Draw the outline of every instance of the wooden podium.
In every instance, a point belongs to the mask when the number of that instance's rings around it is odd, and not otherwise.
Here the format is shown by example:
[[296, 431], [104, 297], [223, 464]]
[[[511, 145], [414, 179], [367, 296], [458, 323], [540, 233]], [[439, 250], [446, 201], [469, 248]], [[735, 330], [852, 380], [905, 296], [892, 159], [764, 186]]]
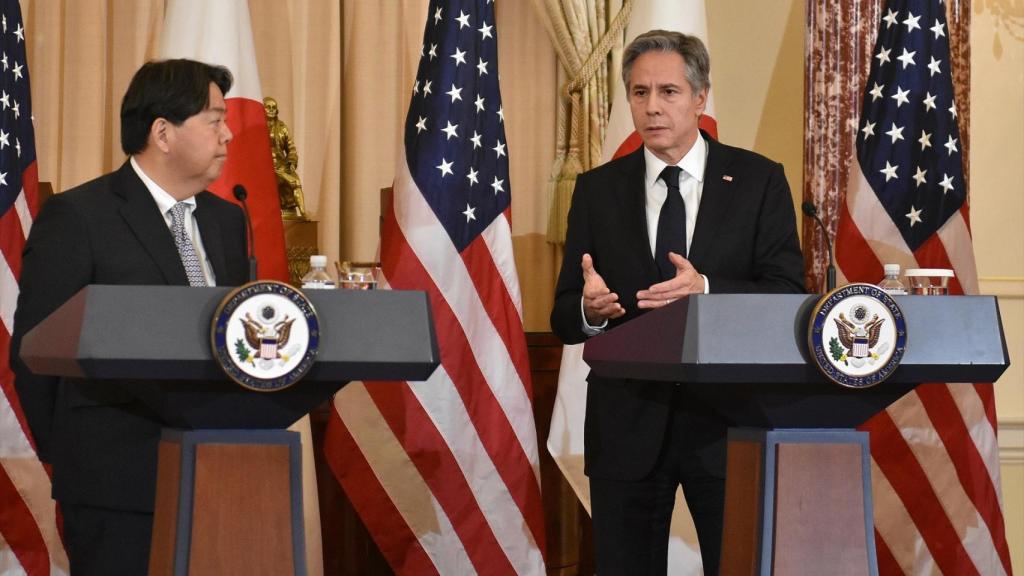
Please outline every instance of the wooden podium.
[[721, 575], [877, 574], [871, 496], [870, 463], [867, 434], [853, 429], [923, 382], [992, 382], [1010, 365], [995, 296], [895, 296], [906, 320], [908, 343], [901, 363], [887, 381], [868, 389], [847, 389], [825, 379], [812, 364], [807, 348], [807, 326], [818, 295], [695, 295], [640, 317], [587, 341], [583, 358], [600, 376], [691, 383], [690, 389], [736, 425], [729, 435]]
[[33, 373], [118, 382], [157, 413], [165, 425], [160, 448], [149, 574], [197, 574], [306, 575], [302, 509], [301, 456], [298, 434], [284, 430], [351, 380], [426, 380], [440, 361], [427, 297], [423, 292], [326, 290], [307, 293], [321, 325], [318, 358], [301, 382], [279, 392], [253, 392], [228, 381], [211, 357], [210, 326], [215, 309], [231, 289], [158, 286], [86, 286], [24, 337], [20, 354]]

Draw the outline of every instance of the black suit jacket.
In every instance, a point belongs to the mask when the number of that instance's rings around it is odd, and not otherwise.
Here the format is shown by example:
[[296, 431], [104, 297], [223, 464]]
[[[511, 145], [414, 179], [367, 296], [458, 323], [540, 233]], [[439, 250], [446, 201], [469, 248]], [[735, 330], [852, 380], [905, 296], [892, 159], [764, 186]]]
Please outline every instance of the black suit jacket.
[[[803, 292], [803, 266], [790, 190], [781, 165], [752, 152], [721, 144], [702, 133], [708, 144], [708, 157], [702, 195], [688, 258], [707, 279], [712, 293], [782, 293]], [[566, 245], [551, 317], [552, 330], [567, 344], [584, 342], [586, 335], [582, 329], [581, 303], [583, 280], [580, 265], [583, 253], [591, 254], [595, 267], [627, 312], [624, 316], [609, 322], [609, 330], [640, 315], [635, 293], [661, 281], [651, 252], [646, 220], [645, 163], [642, 149], [582, 174], [578, 177], [569, 215]], [[585, 429], [585, 468], [588, 475], [626, 480], [642, 478], [652, 469], [663, 444], [674, 383], [607, 379], [589, 376]]]
[[[161, 421], [131, 393], [130, 387], [113, 382], [33, 376], [21, 362], [18, 353], [22, 336], [87, 284], [142, 285], [188, 285], [186, 274], [170, 231], [153, 198], [127, 161], [120, 169], [47, 200], [32, 227], [24, 252], [11, 355], [17, 391], [41, 458], [53, 465], [53, 494], [58, 501], [123, 510], [152, 511], [155, 490], [157, 448]], [[195, 219], [218, 285], [238, 285], [247, 279], [245, 224], [241, 209], [207, 191], [196, 196]]]

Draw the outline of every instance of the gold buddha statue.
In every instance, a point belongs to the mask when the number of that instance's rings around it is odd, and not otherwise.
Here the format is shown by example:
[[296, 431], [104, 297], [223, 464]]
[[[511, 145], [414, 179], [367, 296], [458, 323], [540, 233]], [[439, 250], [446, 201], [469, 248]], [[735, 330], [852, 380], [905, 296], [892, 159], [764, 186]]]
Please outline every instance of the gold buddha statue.
[[273, 97], [267, 96], [263, 100], [269, 134], [274, 168], [278, 186], [279, 199], [283, 218], [288, 219], [305, 220], [306, 218], [301, 180], [297, 173], [298, 157], [296, 146], [287, 126], [278, 116], [278, 103]]

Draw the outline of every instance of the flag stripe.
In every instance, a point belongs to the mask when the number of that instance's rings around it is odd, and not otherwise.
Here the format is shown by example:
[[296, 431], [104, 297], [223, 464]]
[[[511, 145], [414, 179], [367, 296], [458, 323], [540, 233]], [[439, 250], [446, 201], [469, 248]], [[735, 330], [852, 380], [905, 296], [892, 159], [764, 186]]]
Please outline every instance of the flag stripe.
[[876, 553], [878, 569], [880, 574], [895, 574], [902, 571], [896, 559], [878, 530], [875, 531], [876, 547]]
[[977, 573], [946, 513], [942, 508], [926, 474], [905, 441], [900, 440], [903, 435], [887, 411], [883, 412], [872, 419], [865, 428], [870, 432], [871, 453], [878, 467], [904, 502], [908, 513], [915, 523], [939, 568], [945, 573], [966, 576]]
[[5, 467], [0, 467], [0, 531], [26, 573], [33, 576], [49, 574], [50, 563], [48, 551], [39, 527], [29, 508], [9, 476]]
[[[22, 228], [19, 220], [14, 210], [9, 210], [0, 217], [0, 296], [0, 320], [7, 333], [6, 338], [10, 338], [13, 331], [14, 315], [19, 291], [17, 279], [20, 275], [24, 237], [21, 232]], [[3, 369], [7, 370], [4, 364]]]
[[872, 486], [875, 509], [884, 509], [888, 513], [884, 515], [876, 515], [875, 526], [878, 549], [885, 548], [900, 568], [882, 571], [889, 565], [879, 562], [880, 574], [924, 574], [937, 573], [938, 569], [913, 520], [910, 516], [899, 496], [878, 467], [877, 462], [872, 459]]
[[[892, 413], [893, 421], [899, 428], [906, 442], [923, 471], [934, 493], [943, 495], [936, 501], [955, 532], [967, 556], [959, 560], [964, 564], [970, 563], [978, 573], [999, 575], [1002, 571], [988, 569], [994, 563], [999, 564], [990, 531], [965, 491], [970, 487], [960, 483], [953, 471], [952, 455], [942, 441], [939, 429], [948, 424], [930, 419], [920, 395], [915, 393], [916, 407]], [[942, 384], [925, 384], [924, 386], [945, 386]]]
[[[914, 257], [919, 262], [929, 262], [929, 267], [949, 269], [953, 271], [953, 266], [949, 259], [940, 237], [937, 234], [932, 236], [921, 245], [918, 249], [914, 251]], [[949, 280], [949, 292], [952, 294], [963, 294], [963, 290], [958, 279], [954, 277]]]
[[[372, 405], [361, 383], [352, 382], [335, 399], [335, 410], [331, 411], [324, 441], [324, 455], [333, 472], [342, 484], [351, 501], [371, 533], [387, 533], [391, 538], [377, 542], [381, 551], [398, 573], [431, 575], [439, 573], [410, 526], [402, 516], [391, 497], [381, 483], [366, 456], [373, 452], [360, 448], [348, 427], [342, 425], [339, 412], [347, 410], [352, 417], [368, 412]], [[356, 388], [360, 388], [358, 399], [354, 393]], [[382, 435], [376, 435], [379, 447]], [[392, 443], [396, 441], [392, 436], [386, 443]], [[336, 544], [327, 542], [328, 546]]]
[[956, 271], [956, 279], [961, 287], [960, 293], [973, 295], [978, 293], [977, 273], [972, 246], [971, 234], [967, 219], [968, 207], [965, 205], [939, 229], [937, 233], [941, 240], [951, 268]]
[[[495, 264], [492, 253], [487, 245], [482, 234], [478, 239], [471, 243], [461, 252], [461, 257], [469, 273], [469, 277], [494, 329], [503, 349], [507, 350], [511, 364], [523, 386], [523, 397], [509, 399], [504, 404], [511, 402], [532, 402], [531, 389], [524, 384], [530, 382], [529, 365], [525, 347], [515, 343], [526, 341], [519, 312], [509, 296], [507, 287]], [[504, 219], [499, 217], [496, 223]]]
[[23, 456], [2, 458], [2, 464], [8, 477], [16, 488], [34, 520], [33, 529], [38, 531], [48, 551], [38, 550], [34, 553], [47, 557], [51, 565], [51, 571], [61, 572], [67, 568], [67, 559], [63, 549], [63, 543], [57, 529], [59, 523], [57, 506], [51, 497], [52, 488], [48, 468], [43, 466], [29, 446], [27, 438], [20, 438]]
[[505, 297], [507, 301], [504, 307], [507, 311], [510, 307], [516, 312], [508, 316], [512, 318], [518, 318], [521, 324], [523, 315], [522, 308], [522, 300], [518, 277], [516, 270], [513, 249], [511, 222], [511, 206], [509, 206], [502, 215], [498, 218], [484, 231], [482, 235], [492, 255], [496, 273], [500, 275], [505, 286]]
[[[12, 208], [0, 216], [0, 249], [12, 273], [11, 279], [20, 277], [21, 261], [21, 253], [31, 225], [31, 217], [28, 213], [27, 205], [24, 199], [24, 191], [18, 197]], [[4, 308], [10, 307], [12, 311], [16, 301], [4, 302]], [[17, 282], [12, 283], [16, 289]]]
[[533, 404], [531, 378], [522, 320], [521, 299], [513, 252], [510, 223], [508, 219], [509, 208], [490, 225], [481, 235], [482, 244], [472, 244], [463, 254], [463, 260], [469, 270], [478, 294], [482, 295], [488, 315], [507, 349], [520, 380], [524, 385], [524, 392], [528, 401]]
[[34, 457], [35, 446], [28, 427], [27, 422], [14, 386], [14, 375], [9, 368], [10, 354], [10, 335], [0, 329], [0, 335], [5, 345], [0, 346], [0, 377], [0, 392], [4, 393], [4, 398], [0, 399], [0, 430], [5, 431], [0, 437], [0, 458], [21, 457]]
[[[416, 264], [408, 269], [413, 275], [406, 279], [388, 273], [389, 280], [395, 289], [426, 289], [433, 299], [443, 299], [457, 320], [459, 329], [453, 335], [458, 343], [468, 339], [468, 348], [463, 353], [473, 355], [485, 377], [484, 383], [492, 392], [511, 421], [511, 430], [518, 438], [525, 454], [537, 454], [535, 433], [532, 416], [532, 404], [527, 389], [529, 380], [519, 376], [527, 370], [513, 365], [510, 350], [505, 347], [495, 325], [489, 319], [494, 310], [485, 315], [478, 312], [485, 306], [480, 293], [475, 290], [473, 277], [481, 272], [466, 269], [460, 256], [452, 244], [437, 241], [445, 232], [420, 194], [407, 194], [396, 197], [393, 204], [396, 228], [386, 218], [384, 236], [401, 234], [401, 239], [415, 254]], [[396, 187], [415, 187], [415, 182], [401, 161], [396, 176]], [[465, 250], [476, 250], [474, 239]], [[537, 468], [535, 455], [531, 460], [532, 467]], [[517, 316], [513, 316], [508, 322], [514, 322]]]
[[998, 482], [1000, 466], [998, 454], [998, 442], [993, 425], [988, 419], [985, 401], [979, 393], [979, 388], [990, 390], [992, 386], [988, 384], [972, 385], [961, 384], [947, 387], [949, 392], [968, 430], [972, 441], [995, 489], [996, 498], [1001, 498]]
[[[997, 436], [997, 418], [995, 408], [994, 385], [987, 383], [977, 383], [972, 386], [981, 400], [989, 423], [992, 429], [993, 436]], [[998, 461], [998, 446], [989, 446], [996, 449], [995, 453], [989, 452], [988, 454]], [[998, 482], [998, 477], [993, 475], [996, 481]]]
[[[475, 569], [481, 572], [490, 562], [510, 573], [514, 571], [512, 565], [478, 499], [481, 479], [471, 477], [463, 467], [464, 463], [453, 453], [453, 449], [461, 452], [465, 449], [464, 457], [472, 458], [472, 447], [465, 446], [466, 441], [473, 443], [472, 435], [465, 435], [463, 445], [452, 447], [433, 421], [429, 412], [405, 386], [378, 386], [369, 390], [371, 397], [385, 420], [393, 429], [397, 438], [429, 487], [461, 540]], [[452, 395], [450, 380], [442, 374], [444, 370], [437, 370], [428, 382], [432, 385], [430, 393], [443, 400]], [[465, 425], [466, 415], [448, 415], [454, 425]]]
[[[483, 375], [466, 335], [460, 328], [458, 313], [450, 307], [451, 300], [443, 297], [429, 277], [420, 260], [407, 252], [412, 250], [393, 213], [385, 217], [382, 250], [385, 275], [394, 289], [417, 287], [428, 290], [437, 331], [448, 336], [447, 344], [441, 348], [442, 365], [448, 373], [461, 375], [454, 382], [485, 449], [504, 480], [528, 526], [535, 542], [538, 534], [543, 534], [543, 518], [540, 506], [539, 483], [533, 478], [522, 475], [519, 471], [532, 468], [526, 452], [513, 427], [517, 422], [510, 422], [506, 411], [495, 400], [489, 382], [500, 381]], [[518, 422], [519, 426], [532, 426], [532, 420]], [[532, 412], [520, 412], [525, 417], [532, 416]]]
[[39, 194], [38, 190], [39, 186], [38, 177], [38, 162], [34, 160], [25, 168], [22, 179], [21, 199], [28, 208], [28, 218], [22, 217], [25, 223], [24, 232], [27, 237], [32, 220], [36, 217], [40, 206]]
[[[838, 272], [848, 282], [852, 278], [881, 278], [883, 270], [883, 265], [875, 255], [870, 246], [853, 220], [847, 205], [845, 203], [840, 205], [838, 221], [837, 238], [834, 249]], [[842, 241], [838, 241], [841, 237]]]
[[978, 451], [961, 413], [952, 396], [948, 385], [929, 384], [917, 387], [917, 393], [949, 456], [950, 461], [968, 497], [981, 515], [992, 535], [992, 543], [1006, 572], [1010, 571], [1009, 551], [1005, 540], [1004, 521], [990, 472]]
[[863, 266], [859, 261], [865, 259], [875, 258], [879, 263], [877, 271], [868, 269], [872, 276], [847, 275], [851, 278], [861, 278], [865, 281], [876, 282], [881, 279], [883, 263], [901, 263], [903, 268], [916, 267], [916, 263], [911, 263], [912, 254], [899, 230], [887, 214], [884, 207], [866, 179], [866, 175], [861, 167], [854, 167], [853, 172], [855, 178], [848, 192], [846, 206], [852, 225], [856, 227], [869, 249], [863, 253], [846, 251], [842, 254], [852, 256], [852, 260], [837, 260], [837, 265], [845, 269], [852, 264]]

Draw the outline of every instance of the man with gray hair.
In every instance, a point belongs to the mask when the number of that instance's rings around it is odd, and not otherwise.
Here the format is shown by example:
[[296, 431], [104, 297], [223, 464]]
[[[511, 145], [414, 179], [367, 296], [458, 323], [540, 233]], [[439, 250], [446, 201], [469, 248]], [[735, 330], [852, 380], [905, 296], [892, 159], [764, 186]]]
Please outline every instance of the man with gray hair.
[[[552, 329], [565, 344], [576, 343], [690, 294], [727, 293], [803, 293], [803, 261], [798, 242], [794, 206], [782, 166], [758, 154], [719, 143], [697, 127], [708, 97], [710, 62], [705, 46], [697, 37], [655, 29], [636, 38], [623, 53], [623, 79], [634, 125], [644, 144], [640, 150], [580, 175], [572, 198], [564, 256], [551, 317]], [[727, 420], [708, 403], [700, 390], [686, 384], [600, 378], [590, 375], [585, 424], [585, 469], [590, 481], [598, 574], [666, 574], [671, 517], [677, 486], [681, 485], [695, 522], [706, 575], [717, 574], [721, 551]]]

